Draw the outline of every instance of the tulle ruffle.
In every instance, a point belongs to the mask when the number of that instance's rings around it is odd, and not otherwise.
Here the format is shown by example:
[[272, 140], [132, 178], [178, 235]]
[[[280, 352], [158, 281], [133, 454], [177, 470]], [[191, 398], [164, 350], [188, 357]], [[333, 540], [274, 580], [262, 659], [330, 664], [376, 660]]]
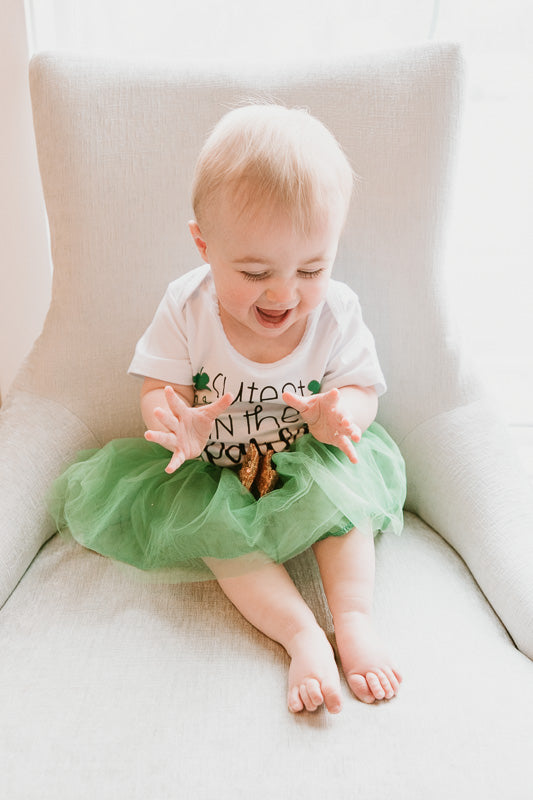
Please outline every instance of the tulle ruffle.
[[99, 450], [86, 451], [53, 483], [48, 506], [60, 532], [71, 536], [85, 547], [141, 571], [149, 581], [176, 582], [212, 579], [214, 575], [202, 559], [223, 559], [225, 574], [236, 575], [267, 563], [288, 561], [324, 537], [342, 535], [356, 526], [370, 535], [382, 531], [402, 533], [405, 492], [404, 462], [396, 445], [380, 425], [373, 423], [357, 445], [358, 463], [353, 465], [338, 448], [322, 444], [308, 434], [298, 439], [289, 450], [276, 454], [272, 460], [280, 476], [277, 488], [258, 500], [242, 486], [235, 471], [198, 460], [188, 461], [170, 476], [164, 470], [170, 455], [162, 447], [139, 438], [113, 440]]

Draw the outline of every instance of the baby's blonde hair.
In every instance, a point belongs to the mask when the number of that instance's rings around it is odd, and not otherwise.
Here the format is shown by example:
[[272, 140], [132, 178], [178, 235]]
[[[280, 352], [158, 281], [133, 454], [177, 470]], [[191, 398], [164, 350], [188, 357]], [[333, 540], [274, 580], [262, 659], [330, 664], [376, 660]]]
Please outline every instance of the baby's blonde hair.
[[192, 197], [193, 209], [200, 228], [208, 227], [210, 210], [215, 202], [220, 202], [222, 193], [229, 192], [230, 199], [237, 200], [241, 212], [261, 206], [280, 208], [300, 231], [308, 232], [317, 217], [327, 211], [337, 202], [336, 211], [344, 224], [354, 183], [354, 174], [346, 156], [331, 132], [317, 119], [303, 109], [289, 108], [275, 104], [252, 104], [233, 109], [220, 120], [204, 144], [197, 161], [193, 180]]

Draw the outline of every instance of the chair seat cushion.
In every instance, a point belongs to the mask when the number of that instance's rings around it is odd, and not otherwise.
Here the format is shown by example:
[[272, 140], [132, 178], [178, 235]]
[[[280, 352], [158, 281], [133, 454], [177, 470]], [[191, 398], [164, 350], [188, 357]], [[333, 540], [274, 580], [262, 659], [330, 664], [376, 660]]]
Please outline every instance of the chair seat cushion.
[[[283, 650], [245, 623], [214, 582], [171, 586], [141, 585], [120, 574], [108, 560], [56, 537], [47, 544], [3, 609], [2, 619], [3, 655], [0, 664], [0, 701], [2, 709], [3, 779], [10, 788], [10, 800], [50, 797], [109, 800], [184, 797], [229, 799], [254, 797], [264, 800], [298, 798], [445, 800], [454, 797], [493, 800], [526, 798], [530, 788], [529, 752], [533, 734], [532, 716], [523, 712], [533, 704], [530, 662], [511, 646], [506, 632], [457, 554], [433, 531], [409, 513], [403, 537], [384, 535], [377, 542], [376, 617], [405, 678], [397, 699], [368, 707], [353, 698], [343, 683], [344, 711], [334, 717], [322, 712], [292, 716], [285, 705], [288, 660]], [[313, 556], [309, 552], [290, 562], [291, 574], [330, 636], [332, 631]]]

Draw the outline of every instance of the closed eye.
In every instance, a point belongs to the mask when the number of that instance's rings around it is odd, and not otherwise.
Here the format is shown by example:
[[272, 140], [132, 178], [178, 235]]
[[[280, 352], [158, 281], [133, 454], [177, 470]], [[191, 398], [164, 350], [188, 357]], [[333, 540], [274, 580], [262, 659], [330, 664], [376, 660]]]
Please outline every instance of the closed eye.
[[251, 273], [243, 271], [242, 270], [241, 274], [245, 280], [253, 281], [257, 281], [262, 280], [267, 277], [268, 273], [264, 272], [260, 273]]
[[[241, 274], [245, 280], [252, 281], [258, 281], [266, 279], [270, 274], [266, 271], [256, 273], [241, 271]], [[318, 277], [325, 271], [323, 267], [313, 270], [298, 270], [298, 276], [305, 279], [310, 279]]]
[[299, 270], [298, 273], [299, 276], [305, 278], [305, 279], [318, 277], [319, 276], [323, 273], [324, 269], [322, 268], [318, 268], [320, 269], [310, 271], [304, 270]]

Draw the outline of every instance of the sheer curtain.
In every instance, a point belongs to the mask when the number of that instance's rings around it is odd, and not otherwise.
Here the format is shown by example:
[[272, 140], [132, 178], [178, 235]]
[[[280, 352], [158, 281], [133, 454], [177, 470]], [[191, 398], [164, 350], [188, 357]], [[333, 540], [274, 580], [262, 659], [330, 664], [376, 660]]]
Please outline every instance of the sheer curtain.
[[531, 309], [533, 298], [533, 247], [531, 224], [533, 217], [533, 162], [530, 143], [533, 139], [533, 60], [531, 49], [533, 14], [529, 0], [402, 0], [372, 0], [270, 0], [266, 3], [235, 0], [26, 0], [30, 50], [56, 49], [106, 56], [171, 60], [212, 59], [250, 60], [337, 58], [365, 50], [398, 47], [434, 38], [461, 41], [467, 57], [469, 76], [459, 167], [447, 257], [448, 283], [461, 332], [507, 420], [520, 429], [521, 440], [530, 435], [533, 448], [533, 327]]
[[402, 41], [423, 39], [433, 33], [439, 0], [404, 0], [399, 4], [391, 0], [374, 0], [370, 3], [353, 0], [273, 0], [263, 3], [250, 0], [142, 0], [26, 0], [32, 24], [32, 47], [39, 50], [48, 48], [151, 58], [187, 59], [208, 57], [229, 59], [302, 58], [313, 56], [326, 57], [362, 49], [373, 49]]

